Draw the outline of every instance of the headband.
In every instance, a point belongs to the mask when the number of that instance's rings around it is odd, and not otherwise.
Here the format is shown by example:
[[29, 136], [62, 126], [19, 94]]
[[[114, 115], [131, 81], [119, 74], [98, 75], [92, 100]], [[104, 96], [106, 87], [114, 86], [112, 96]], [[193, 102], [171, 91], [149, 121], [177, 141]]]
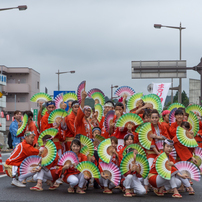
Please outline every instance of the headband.
[[72, 107], [75, 106], [79, 106], [79, 102], [74, 102], [76, 103], [72, 103]]
[[113, 104], [109, 102], [108, 102], [103, 106], [106, 107], [113, 107]]
[[172, 146], [174, 145], [174, 142], [171, 140], [165, 139], [164, 142], [169, 145]]
[[163, 116], [170, 113], [170, 111], [168, 110], [166, 110], [162, 112], [162, 116]]
[[34, 134], [34, 137], [35, 135], [34, 131], [30, 132], [32, 131], [27, 131], [24, 135], [24, 137], [28, 137], [29, 135]]
[[129, 135], [134, 137], [135, 136], [131, 133], [129, 133], [125, 135], [124, 138], [125, 139], [128, 135], [129, 137]]
[[47, 103], [46, 101], [46, 106], [53, 105], [55, 106], [55, 101], [48, 101]]
[[100, 131], [101, 134], [101, 129], [99, 127], [95, 127], [92, 129], [92, 133], [96, 130]]
[[90, 109], [91, 111], [91, 107], [89, 106], [84, 106], [83, 110], [85, 110]]

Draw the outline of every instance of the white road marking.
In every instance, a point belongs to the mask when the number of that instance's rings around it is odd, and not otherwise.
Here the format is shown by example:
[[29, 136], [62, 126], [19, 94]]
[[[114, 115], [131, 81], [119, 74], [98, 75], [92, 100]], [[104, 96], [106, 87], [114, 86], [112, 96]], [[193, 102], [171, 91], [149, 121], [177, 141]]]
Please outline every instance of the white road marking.
[[8, 175], [6, 174], [2, 175], [0, 175], [0, 178], [6, 177]]

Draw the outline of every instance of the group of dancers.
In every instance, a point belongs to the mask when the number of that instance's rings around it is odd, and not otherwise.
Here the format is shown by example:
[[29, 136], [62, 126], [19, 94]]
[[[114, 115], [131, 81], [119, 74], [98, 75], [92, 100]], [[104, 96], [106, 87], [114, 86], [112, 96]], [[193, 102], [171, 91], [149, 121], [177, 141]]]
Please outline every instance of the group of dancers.
[[[54, 102], [46, 93], [40, 93], [32, 97], [31, 101], [38, 102], [40, 107], [38, 115], [38, 121], [36, 125], [32, 120], [33, 116], [32, 111], [25, 111], [22, 122], [19, 115], [20, 111], [15, 111], [15, 116], [18, 126], [15, 136], [15, 142], [19, 141], [10, 156], [6, 161], [4, 167], [8, 176], [12, 178], [12, 185], [19, 187], [26, 187], [26, 182], [36, 182], [36, 185], [29, 189], [33, 191], [43, 191], [43, 183], [47, 183], [50, 190], [59, 189], [60, 184], [68, 184], [68, 193], [73, 193], [84, 194], [90, 183], [93, 183], [94, 187], [103, 189], [103, 194], [112, 194], [114, 189], [120, 189], [123, 193], [125, 197], [132, 197], [138, 195], [146, 195], [149, 191], [153, 191], [157, 196], [163, 196], [168, 193], [172, 193], [172, 197], [178, 198], [182, 198], [181, 192], [187, 192], [191, 195], [195, 194], [192, 184], [192, 180], [199, 181], [201, 176], [202, 136], [201, 107], [197, 105], [191, 105], [186, 108], [181, 104], [177, 103], [172, 104], [167, 110], [162, 111], [160, 99], [157, 95], [152, 94], [144, 96], [140, 93], [132, 94], [127, 94], [129, 91], [123, 91], [121, 95], [123, 98], [115, 104], [110, 100], [105, 102], [100, 96], [101, 92], [96, 92], [90, 95], [95, 101], [95, 109], [85, 105], [87, 94], [84, 87], [77, 96], [70, 92], [65, 101], [65, 95], [60, 95]], [[68, 105], [68, 112], [66, 109]], [[126, 99], [130, 96], [129, 100]]]

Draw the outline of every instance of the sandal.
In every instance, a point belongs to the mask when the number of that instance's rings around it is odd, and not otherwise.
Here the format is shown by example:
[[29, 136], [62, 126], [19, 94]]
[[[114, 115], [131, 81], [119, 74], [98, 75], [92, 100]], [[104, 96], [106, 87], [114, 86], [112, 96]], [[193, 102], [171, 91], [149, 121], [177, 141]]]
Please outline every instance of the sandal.
[[53, 185], [54, 186], [50, 186], [49, 189], [50, 190], [54, 190], [58, 188], [59, 187], [57, 187]]
[[82, 190], [76, 190], [76, 193], [81, 194], [85, 194], [87, 193]]
[[67, 189], [68, 193], [74, 193], [74, 189], [73, 188], [69, 188]]
[[195, 195], [195, 191], [189, 191], [189, 195]]
[[34, 186], [35, 187], [31, 187], [30, 190], [39, 191], [43, 191], [43, 188], [41, 188]]
[[154, 189], [154, 193], [158, 196], [164, 196], [164, 193], [160, 193], [159, 191], [155, 190]]
[[177, 198], [181, 198], [183, 197], [179, 194], [173, 194], [172, 197]]
[[27, 180], [27, 182], [32, 183], [36, 183], [36, 181], [32, 179], [31, 180]]
[[130, 192], [128, 192], [123, 195], [126, 197], [132, 197], [132, 196]]
[[112, 194], [112, 191], [109, 189], [107, 189], [103, 191], [103, 193], [108, 194]]

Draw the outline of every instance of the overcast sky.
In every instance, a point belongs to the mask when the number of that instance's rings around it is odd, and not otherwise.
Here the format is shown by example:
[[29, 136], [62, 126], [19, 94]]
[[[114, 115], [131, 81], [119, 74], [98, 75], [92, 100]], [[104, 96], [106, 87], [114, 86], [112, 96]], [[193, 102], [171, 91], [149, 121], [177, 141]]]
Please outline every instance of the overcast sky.
[[[142, 92], [147, 95], [147, 85], [152, 82], [170, 82], [170, 80], [137, 80], [131, 79], [131, 61], [148, 60], [175, 60], [179, 59], [179, 30], [165, 28], [159, 29], [154, 29], [153, 24], [159, 24], [177, 26], [182, 22], [182, 26], [187, 27], [182, 32], [182, 59], [186, 60], [188, 67], [194, 66], [198, 64], [202, 55], [202, 25], [201, 27], [202, 14], [201, 10], [202, 4], [202, 0], [171, 0], [167, 1], [159, 0], [8, 0], [0, 0], [0, 8], [4, 8], [27, 4], [28, 8], [26, 11], [10, 10], [0, 12], [0, 25], [1, 29], [0, 36], [0, 64], [10, 67], [27, 67], [32, 68], [40, 73], [41, 77], [41, 93], [47, 87], [50, 95], [57, 89], [57, 75], [55, 74], [58, 70], [62, 71], [75, 70], [76, 74], [66, 74], [60, 75], [60, 80], [61, 90], [76, 90], [78, 85], [81, 81], [86, 80], [87, 84], [86, 89], [87, 91], [93, 88], [99, 88], [109, 97], [111, 84], [120, 86], [125, 85], [131, 86], [137, 92]], [[193, 71], [188, 71], [187, 79], [183, 79], [183, 88], [188, 94], [189, 88], [188, 78], [200, 79], [199, 74]], [[174, 86], [178, 85], [178, 79], [174, 79]]]

